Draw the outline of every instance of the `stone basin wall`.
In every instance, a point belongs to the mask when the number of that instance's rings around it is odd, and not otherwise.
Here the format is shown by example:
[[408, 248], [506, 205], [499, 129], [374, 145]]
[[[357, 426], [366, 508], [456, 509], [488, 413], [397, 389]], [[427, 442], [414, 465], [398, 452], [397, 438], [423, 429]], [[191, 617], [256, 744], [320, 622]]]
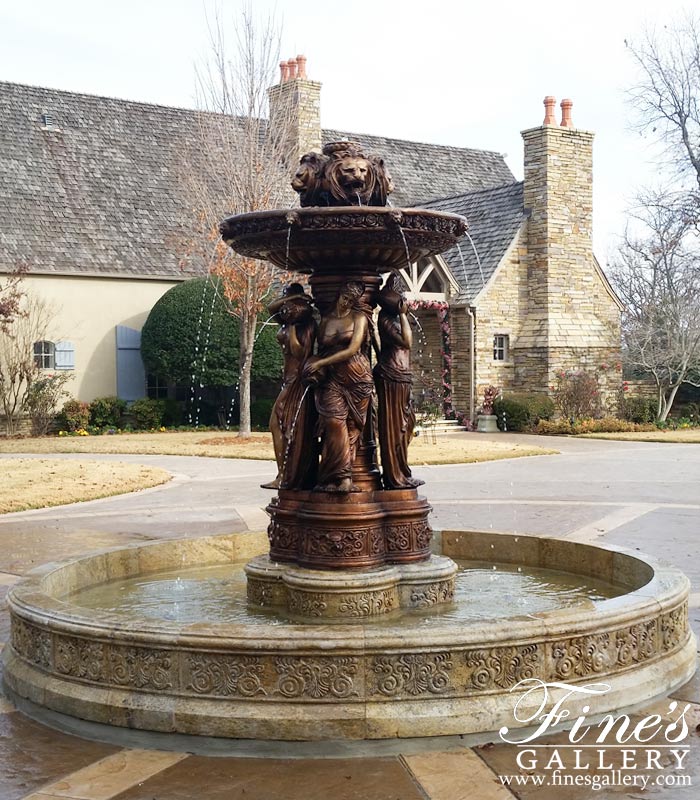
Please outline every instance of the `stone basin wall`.
[[627, 590], [625, 594], [595, 604], [594, 610], [567, 609], [496, 621], [415, 626], [404, 620], [391, 625], [261, 625], [187, 624], [132, 619], [79, 608], [66, 601], [67, 595], [96, 583], [183, 567], [240, 562], [267, 550], [265, 534], [237, 534], [132, 546], [36, 570], [7, 595], [12, 617], [12, 641], [4, 650], [6, 684], [13, 694], [55, 711], [117, 726], [238, 738], [325, 739], [442, 735], [494, 730], [505, 724], [514, 727], [512, 688], [524, 678], [573, 683], [605, 682], [611, 687], [591, 713], [598, 713], [645, 701], [688, 680], [695, 668], [695, 642], [687, 620], [688, 580], [677, 570], [651, 563], [622, 551], [545, 538], [474, 532], [442, 531], [435, 544], [447, 556], [568, 570], [606, 580]]

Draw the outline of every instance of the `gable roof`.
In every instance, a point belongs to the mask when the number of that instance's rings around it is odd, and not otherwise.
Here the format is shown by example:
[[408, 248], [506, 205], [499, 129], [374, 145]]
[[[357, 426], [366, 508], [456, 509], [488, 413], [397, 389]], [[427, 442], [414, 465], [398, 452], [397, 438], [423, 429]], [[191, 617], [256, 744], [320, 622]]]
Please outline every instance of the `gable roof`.
[[338, 141], [346, 139], [360, 143], [366, 154], [375, 153], [383, 158], [392, 176], [396, 188], [390, 196], [391, 203], [396, 207], [418, 205], [420, 201], [442, 198], [467, 191], [513, 183], [514, 176], [506, 164], [502, 154], [489, 151], [430, 144], [363, 134], [323, 129], [323, 142]]
[[[186, 218], [183, 198], [177, 195], [179, 154], [187, 143], [191, 146], [196, 131], [194, 112], [184, 110], [0, 82], [0, 203], [4, 209], [0, 219], [0, 270], [25, 262], [32, 272], [98, 273], [181, 276], [177, 255], [167, 241], [180, 230]], [[51, 114], [53, 127], [42, 125], [42, 114]]]
[[[197, 151], [198, 111], [0, 82], [0, 224], [0, 272], [22, 263], [36, 273], [82, 273], [174, 278], [183, 277], [176, 240], [191, 227], [184, 191], [180, 190], [183, 153]], [[326, 130], [323, 141], [351, 138], [384, 157], [398, 188], [392, 199], [395, 205], [414, 205], [417, 200], [514, 180], [501, 154]], [[44, 125], [43, 114], [50, 114], [54, 125]]]
[[469, 224], [468, 236], [464, 236], [456, 246], [441, 255], [462, 289], [456, 301], [472, 301], [492, 276], [515, 237], [527, 215], [523, 206], [523, 182], [516, 182], [503, 186], [471, 192], [417, 204], [423, 207], [460, 214], [466, 218]]

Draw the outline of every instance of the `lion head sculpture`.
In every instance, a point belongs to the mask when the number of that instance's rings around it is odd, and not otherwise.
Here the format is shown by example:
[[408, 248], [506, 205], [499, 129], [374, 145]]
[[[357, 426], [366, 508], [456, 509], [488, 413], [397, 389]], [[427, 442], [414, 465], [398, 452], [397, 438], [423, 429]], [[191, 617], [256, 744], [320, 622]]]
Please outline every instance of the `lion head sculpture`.
[[393, 184], [382, 159], [376, 156], [365, 156], [357, 143], [344, 141], [325, 144], [322, 154], [310, 153], [303, 156], [296, 174], [292, 182], [292, 188], [300, 194], [300, 202], [302, 206], [339, 206], [348, 205], [385, 206], [388, 194], [393, 190]]

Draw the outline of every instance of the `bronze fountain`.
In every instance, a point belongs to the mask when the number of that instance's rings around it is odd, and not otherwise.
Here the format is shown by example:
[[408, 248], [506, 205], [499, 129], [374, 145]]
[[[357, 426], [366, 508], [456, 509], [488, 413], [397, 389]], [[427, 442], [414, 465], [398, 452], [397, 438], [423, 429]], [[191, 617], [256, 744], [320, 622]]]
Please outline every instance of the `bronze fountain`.
[[[297, 616], [342, 617], [344, 608], [352, 619], [387, 613], [412, 604], [409, 596], [420, 597], [421, 607], [452, 600], [455, 564], [445, 557], [431, 556], [430, 506], [415, 490], [422, 482], [412, 476], [407, 455], [415, 421], [411, 400], [411, 330], [398, 269], [419, 258], [440, 253], [454, 244], [466, 229], [466, 220], [455, 214], [387, 207], [387, 199], [394, 185], [381, 157], [364, 154], [358, 144], [346, 141], [326, 144], [322, 152], [304, 155], [291, 186], [300, 194], [301, 209], [250, 213], [227, 218], [221, 225], [222, 237], [237, 253], [268, 260], [281, 268], [309, 275], [310, 295], [294, 283], [269, 308], [280, 324], [279, 340], [285, 355], [284, 384], [271, 418], [278, 466], [278, 478], [265, 486], [279, 491], [268, 507], [270, 556], [256, 558], [247, 567], [249, 602], [260, 605], [280, 605]], [[351, 585], [344, 586], [343, 571], [352, 570]], [[377, 438], [382, 462], [381, 473], [377, 464]], [[382, 310], [376, 324], [373, 313], [378, 304]]]
[[[284, 383], [271, 420], [279, 473], [267, 486], [278, 491], [268, 506], [269, 531], [139, 543], [37, 568], [8, 592], [13, 637], [3, 651], [5, 689], [30, 714], [52, 713], [51, 723], [72, 730], [77, 718], [114, 726], [163, 732], [262, 740], [380, 739], [471, 734], [523, 726], [542, 712], [542, 696], [520, 695], [517, 718], [513, 717], [514, 691], [533, 682], [552, 687], [550, 704], [570, 695], [568, 687], [604, 681], [610, 690], [593, 698], [585, 693], [568, 701], [571, 714], [600, 714], [665, 694], [691, 677], [696, 663], [696, 641], [688, 623], [689, 581], [677, 570], [618, 549], [529, 535], [460, 530], [432, 534], [427, 502], [419, 493], [406, 456], [414, 420], [410, 401], [411, 335], [398, 270], [408, 262], [448, 249], [466, 229], [463, 217], [431, 211], [386, 207], [392, 182], [380, 157], [364, 156], [357, 144], [342, 141], [303, 157], [293, 185], [301, 196], [301, 208], [242, 214], [221, 223], [222, 237], [237, 251], [307, 275], [310, 291], [293, 282], [272, 305], [285, 358]], [[527, 587], [513, 600], [496, 580], [488, 600], [478, 579], [485, 563], [489, 581], [531, 570], [544, 573], [546, 596], [530, 598], [532, 576], [511, 585]], [[175, 590], [182, 573], [191, 589], [191, 614], [168, 616]], [[584, 585], [573, 600], [566, 600], [557, 582], [572, 579]], [[600, 597], [585, 588], [591, 578], [601, 584]], [[223, 569], [228, 580], [211, 577], [210, 570]], [[163, 599], [154, 611], [150, 591]]]

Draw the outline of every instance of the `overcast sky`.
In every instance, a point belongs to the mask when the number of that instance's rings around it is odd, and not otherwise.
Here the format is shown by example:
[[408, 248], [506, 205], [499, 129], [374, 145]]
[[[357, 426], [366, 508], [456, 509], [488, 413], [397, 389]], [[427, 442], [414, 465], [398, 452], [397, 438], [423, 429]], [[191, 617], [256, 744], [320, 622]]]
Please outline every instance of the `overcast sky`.
[[[548, 94], [572, 99], [575, 126], [594, 131], [594, 239], [596, 252], [603, 263], [624, 225], [624, 210], [639, 183], [654, 180], [653, 151], [648, 141], [631, 130], [631, 109], [625, 104], [625, 90], [635, 82], [635, 68], [624, 42], [636, 40], [645, 24], [663, 25], [689, 7], [687, 2], [650, 0], [618, 0], [502, 2], [361, 0], [334, 3], [330, 0], [255, 0], [256, 13], [274, 10], [282, 28], [282, 58], [306, 54], [308, 77], [322, 82], [322, 126], [435, 143], [488, 149], [504, 153], [517, 179], [522, 178], [522, 130], [542, 123], [542, 99]], [[207, 55], [207, 12], [211, 15], [215, 0], [5, 0], [0, 0], [0, 80], [184, 107], [194, 106], [194, 69]], [[240, 0], [220, 0], [223, 19], [236, 23]]]

